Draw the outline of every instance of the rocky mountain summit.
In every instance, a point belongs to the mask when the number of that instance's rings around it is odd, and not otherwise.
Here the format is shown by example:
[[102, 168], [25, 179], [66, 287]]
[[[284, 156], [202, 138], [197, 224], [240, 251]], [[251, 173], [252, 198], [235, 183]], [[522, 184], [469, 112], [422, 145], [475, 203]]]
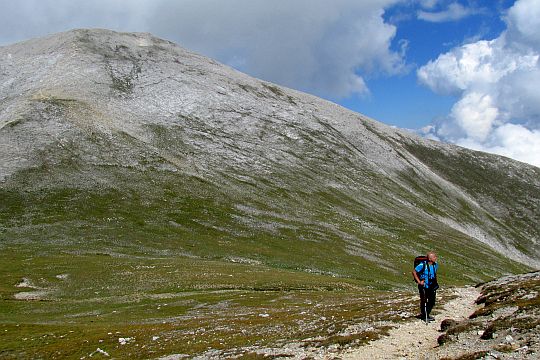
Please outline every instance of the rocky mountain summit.
[[[390, 278], [401, 272], [400, 264], [420, 251], [437, 248], [450, 267], [471, 267], [470, 256], [474, 254], [476, 266], [497, 273], [506, 273], [510, 259], [537, 268], [540, 263], [540, 169], [508, 159], [429, 141], [398, 129], [391, 128], [323, 100], [250, 77], [149, 34], [121, 33], [104, 30], [75, 30], [0, 48], [0, 177], [3, 243], [36, 241], [67, 245], [80, 243], [116, 252], [118, 246], [147, 251], [263, 263], [356, 277], [363, 268], [381, 268]], [[362, 264], [353, 270], [348, 263]], [[384, 265], [377, 259], [387, 257]], [[289, 256], [300, 249], [299, 256]]]

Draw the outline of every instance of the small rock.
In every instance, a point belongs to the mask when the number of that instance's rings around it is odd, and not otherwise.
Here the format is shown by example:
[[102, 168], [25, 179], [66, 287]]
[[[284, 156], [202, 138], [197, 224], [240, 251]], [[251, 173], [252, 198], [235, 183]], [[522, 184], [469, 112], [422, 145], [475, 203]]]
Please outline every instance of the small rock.
[[507, 335], [505, 338], [505, 341], [508, 343], [510, 343], [514, 341], [513, 337], [511, 335]]
[[480, 336], [483, 336], [484, 335], [484, 331], [483, 330], [480, 330], [476, 333]]
[[446, 333], [438, 337], [437, 341], [439, 345], [439, 346], [443, 345], [450, 340], [450, 336]]
[[24, 277], [24, 278], [21, 279], [18, 284], [14, 285], [17, 287], [20, 287], [35, 288], [35, 287], [29, 278]]
[[89, 357], [91, 357], [96, 354], [99, 353], [107, 357], [111, 356], [105, 351], [99, 348], [96, 349], [96, 350], [89, 355]]
[[152, 339], [154, 341], [158, 340], [160, 337], [158, 336], [153, 336]]
[[441, 323], [441, 331], [445, 331], [449, 329], [449, 328], [454, 326], [458, 324], [458, 321], [451, 319], [444, 319]]
[[129, 337], [127, 338], [121, 338], [123, 337], [119, 338], [118, 340], [121, 345], [125, 345], [133, 340], [134, 339]]
[[336, 344], [333, 345], [328, 348], [328, 351], [332, 353], [340, 351], [339, 350], [339, 346]]

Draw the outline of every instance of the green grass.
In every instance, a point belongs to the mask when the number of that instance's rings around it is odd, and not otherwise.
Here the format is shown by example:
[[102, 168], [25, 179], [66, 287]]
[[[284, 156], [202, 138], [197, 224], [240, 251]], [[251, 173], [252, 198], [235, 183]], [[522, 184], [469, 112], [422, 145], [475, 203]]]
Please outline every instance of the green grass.
[[[51, 254], [44, 248], [24, 251], [3, 248], [6, 261], [0, 263], [0, 274], [3, 280], [0, 289], [0, 356], [4, 358], [66, 357], [87, 356], [99, 347], [115, 357], [144, 358], [174, 353], [199, 354], [209, 349], [236, 349], [241, 354], [243, 347], [251, 345], [270, 346], [281, 342], [310, 338], [322, 333], [330, 335], [327, 343], [341, 343], [345, 340], [336, 333], [358, 322], [374, 322], [396, 318], [394, 305], [378, 300], [386, 293], [367, 289], [359, 281], [260, 266], [174, 257], [159, 258], [94, 254], [79, 254], [59, 251]], [[33, 301], [15, 300], [14, 294], [37, 289], [46, 292], [42, 299]], [[402, 311], [414, 307], [408, 292], [393, 293], [393, 301], [399, 302]], [[15, 286], [25, 277], [36, 288], [24, 288]], [[117, 342], [119, 337], [130, 337], [135, 339], [132, 344], [121, 345]]]

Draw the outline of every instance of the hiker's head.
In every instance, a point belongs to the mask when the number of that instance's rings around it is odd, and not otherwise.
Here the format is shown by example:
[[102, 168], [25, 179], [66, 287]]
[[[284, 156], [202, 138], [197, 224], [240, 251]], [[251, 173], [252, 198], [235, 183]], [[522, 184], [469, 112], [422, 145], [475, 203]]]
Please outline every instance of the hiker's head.
[[427, 253], [428, 261], [433, 262], [431, 263], [436, 263], [437, 259], [437, 256], [435, 252], [430, 251], [430, 252]]

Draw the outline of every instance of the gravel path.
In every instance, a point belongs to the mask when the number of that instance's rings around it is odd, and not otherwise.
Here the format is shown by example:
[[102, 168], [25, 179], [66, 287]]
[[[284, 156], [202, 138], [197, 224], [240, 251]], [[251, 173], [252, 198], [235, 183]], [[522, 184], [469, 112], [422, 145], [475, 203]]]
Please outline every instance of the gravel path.
[[437, 321], [431, 323], [427, 325], [422, 321], [418, 320], [405, 323], [391, 330], [389, 335], [360, 348], [346, 352], [339, 357], [343, 359], [435, 359], [453, 355], [445, 353], [444, 348], [438, 348], [437, 339], [440, 334], [439, 330], [441, 321], [448, 318], [456, 320], [461, 320], [466, 318], [476, 310], [478, 306], [474, 303], [480, 294], [480, 290], [473, 287], [453, 288], [451, 291], [457, 298], [446, 303], [436, 316]]

